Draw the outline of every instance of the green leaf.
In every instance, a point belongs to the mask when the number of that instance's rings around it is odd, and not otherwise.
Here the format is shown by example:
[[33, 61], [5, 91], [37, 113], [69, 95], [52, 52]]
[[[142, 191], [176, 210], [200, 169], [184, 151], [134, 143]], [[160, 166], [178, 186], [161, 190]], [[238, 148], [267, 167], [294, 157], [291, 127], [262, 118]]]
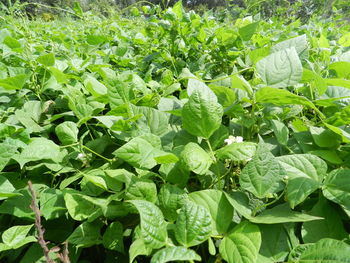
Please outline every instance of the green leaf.
[[290, 253], [288, 262], [295, 263], [350, 263], [350, 246], [344, 242], [332, 239], [327, 238], [318, 241], [317, 243], [301, 245], [297, 247]]
[[258, 226], [252, 224], [246, 221], [244, 221], [237, 225], [229, 235], [223, 238], [219, 248], [221, 254], [224, 260], [225, 260], [229, 263], [256, 263], [257, 258], [261, 243], [261, 234]]
[[20, 154], [13, 156], [13, 160], [14, 158], [21, 166], [22, 167], [27, 163], [32, 161], [36, 161], [51, 160], [55, 162], [60, 162], [63, 158], [63, 157], [60, 151], [60, 147], [53, 142], [53, 141], [40, 137], [38, 138], [34, 138], [23, 150]]
[[13, 90], [22, 89], [28, 78], [28, 76], [24, 74], [20, 74], [15, 76], [6, 78], [4, 79], [0, 79], [0, 87], [2, 87], [7, 90]]
[[17, 152], [17, 148], [16, 146], [5, 143], [0, 143], [0, 171], [1, 171], [5, 168], [7, 164], [10, 160]]
[[221, 119], [223, 115], [223, 110], [221, 105], [217, 101], [216, 96], [211, 94], [207, 95], [196, 90], [191, 94], [188, 102], [183, 106], [182, 113], [182, 117], [183, 125], [184, 129], [193, 135], [200, 137], [207, 138], [207, 139], [219, 128], [221, 123]]
[[340, 37], [338, 42], [340, 42], [338, 43], [344, 47], [346, 47], [350, 46], [350, 33], [346, 33]]
[[277, 159], [285, 169], [288, 176], [287, 191], [287, 197], [288, 201], [292, 208], [304, 201], [310, 194], [320, 187], [323, 180], [327, 172], [327, 164], [323, 160], [318, 157], [314, 155], [308, 154], [298, 154], [294, 155], [288, 155], [277, 157]]
[[228, 108], [230, 106], [235, 102], [236, 96], [235, 92], [231, 89], [227, 87], [221, 86], [211, 85], [210, 87], [214, 92], [217, 97], [218, 101], [224, 108]]
[[273, 88], [282, 88], [295, 85], [299, 83], [301, 79], [303, 70], [298, 54], [295, 48], [291, 47], [276, 52], [258, 61], [256, 65], [257, 71], [265, 83], [269, 86]]
[[289, 236], [283, 224], [278, 224], [268, 225], [260, 225], [259, 227], [261, 231], [262, 237], [262, 241], [260, 250], [260, 254], [264, 256], [273, 260], [273, 262], [283, 262], [288, 255], [292, 247], [292, 246], [289, 240]]
[[128, 202], [132, 203], [135, 206], [139, 213], [141, 222], [140, 224], [142, 237], [145, 243], [148, 247], [156, 249], [164, 246], [167, 239], [167, 228], [166, 230], [167, 225], [164, 220], [163, 215], [159, 208], [152, 203], [144, 200], [133, 200]]
[[57, 136], [61, 142], [65, 145], [72, 144], [78, 141], [78, 136], [79, 130], [75, 122], [67, 121], [56, 126], [55, 131]]
[[114, 251], [124, 252], [123, 235], [123, 226], [120, 222], [116, 221], [109, 224], [103, 236], [103, 243], [104, 247], [110, 250], [116, 250]]
[[200, 256], [196, 254], [196, 252], [185, 247], [168, 247], [160, 250], [155, 253], [152, 258], [150, 262], [153, 263], [163, 263], [173, 261], [191, 261], [195, 260], [197, 261], [201, 261], [201, 257]]
[[222, 160], [228, 159], [237, 162], [242, 162], [250, 160], [254, 155], [256, 151], [256, 144], [251, 142], [244, 142], [240, 143], [234, 143], [227, 145], [220, 149], [216, 151], [216, 154], [219, 159]]
[[16, 39], [10, 36], [6, 36], [4, 40], [3, 41], [4, 45], [5, 44], [12, 49], [22, 48], [21, 47], [21, 43]]
[[0, 200], [3, 200], [9, 198], [9, 197], [20, 196], [21, 194], [13, 192], [15, 191], [15, 189], [14, 187], [6, 177], [0, 175]]
[[350, 62], [340, 61], [333, 63], [329, 65], [328, 69], [330, 70], [334, 70], [336, 73], [338, 78], [343, 78], [347, 79], [350, 74]]
[[95, 78], [89, 75], [86, 79], [85, 78], [84, 84], [87, 90], [96, 98], [107, 94], [107, 87]]
[[30, 207], [32, 199], [32, 198], [27, 189], [21, 189], [14, 192], [18, 195], [4, 200], [0, 206], [0, 210], [2, 214], [9, 214], [9, 215], [21, 218], [29, 219], [30, 220], [34, 220], [34, 213]]
[[271, 52], [275, 52], [280, 51], [285, 49], [294, 47], [296, 50], [300, 58], [306, 58], [307, 56], [308, 46], [307, 37], [305, 34], [300, 36], [289, 39], [283, 41], [278, 43], [271, 48]]
[[275, 224], [293, 222], [304, 222], [323, 219], [322, 217], [318, 217], [294, 211], [293, 211], [289, 208], [288, 204], [282, 204], [276, 206], [271, 209], [264, 210], [262, 213], [255, 217], [251, 217], [249, 220], [254, 223], [263, 224]]
[[43, 216], [46, 220], [57, 218], [64, 215], [67, 211], [62, 191], [61, 191], [57, 189], [47, 188], [49, 189], [46, 189], [40, 193], [40, 210]]
[[52, 53], [48, 53], [50, 54], [45, 54], [40, 56], [37, 58], [37, 62], [38, 62], [43, 65], [48, 67], [50, 66], [54, 66], [55, 64], [55, 55]]
[[138, 168], [145, 169], [150, 169], [157, 165], [155, 158], [156, 157], [164, 155], [164, 152], [159, 149], [155, 148], [152, 144], [142, 137], [136, 137], [131, 140], [118, 149], [113, 153], [117, 157], [121, 159]]
[[98, 217], [102, 215], [102, 207], [106, 205], [106, 200], [102, 199], [93, 198], [82, 194], [74, 193], [66, 193], [64, 196], [65, 203], [67, 208], [70, 215], [74, 220], [81, 221], [87, 219], [91, 221]]
[[350, 174], [350, 170], [348, 169], [336, 169], [338, 170], [333, 170], [326, 178], [324, 182], [323, 191], [324, 196], [328, 199], [340, 205], [344, 208], [348, 210], [350, 210], [350, 180], [349, 182]]
[[[33, 224], [29, 225], [14, 226], [10, 228], [3, 232], [2, 236], [2, 240], [4, 244], [9, 246], [13, 248], [17, 247], [18, 244], [26, 237], [33, 226]], [[34, 242], [37, 240], [34, 238], [35, 239], [30, 242]]]
[[176, 186], [168, 184], [164, 184], [161, 188], [158, 195], [160, 209], [161, 209], [163, 213], [165, 218], [169, 221], [175, 221], [178, 215], [176, 211], [184, 205], [187, 198], [187, 195], [184, 190], [183, 190]]
[[90, 247], [94, 245], [97, 245], [102, 243], [100, 232], [100, 224], [87, 222], [84, 222], [78, 226], [68, 238], [67, 240], [70, 244], [74, 244], [77, 248], [82, 247]]
[[181, 159], [184, 163], [188, 170], [195, 172], [197, 174], [205, 174], [209, 169], [213, 161], [210, 155], [205, 151], [197, 144], [191, 142], [186, 145], [184, 149], [181, 153]]
[[216, 235], [226, 233], [230, 230], [232, 224], [234, 211], [223, 192], [218, 190], [210, 190], [209, 189], [190, 193], [188, 198], [197, 204], [202, 206], [206, 208], [209, 212], [211, 216], [212, 222], [212, 235]]
[[143, 178], [139, 178], [135, 176], [132, 176], [130, 182], [129, 181], [126, 185], [125, 194], [125, 199], [128, 200], [145, 200], [154, 203], [157, 201], [157, 189], [155, 183], [151, 180]]
[[272, 120], [270, 121], [272, 129], [273, 130], [278, 142], [283, 145], [287, 145], [288, 140], [289, 136], [289, 132], [288, 128], [283, 122], [276, 120]]
[[308, 129], [310, 129], [310, 132], [316, 144], [321, 147], [330, 148], [336, 148], [339, 146], [340, 142], [340, 140], [336, 140], [338, 136], [332, 131], [328, 129], [326, 129], [322, 127], [314, 127], [312, 126]]
[[259, 25], [259, 22], [253, 22], [255, 23], [251, 23], [240, 28], [239, 29], [239, 33], [241, 37], [244, 41], [247, 41], [251, 39], [251, 38], [254, 34]]
[[211, 220], [210, 215], [207, 209], [202, 206], [196, 204], [192, 202], [186, 202], [184, 206], [180, 210], [175, 226], [175, 236], [177, 241], [182, 245], [188, 247], [195, 246], [203, 242], [208, 239], [212, 231], [211, 226]]
[[283, 106], [287, 104], [303, 105], [311, 108], [315, 108], [315, 105], [311, 102], [305, 98], [294, 94], [286, 90], [280, 89], [276, 89], [269, 87], [265, 87], [258, 90], [255, 95], [256, 101], [259, 103], [271, 103], [271, 104]]
[[268, 149], [262, 141], [258, 146], [257, 150], [253, 158], [243, 169], [241, 174], [239, 178], [241, 187], [246, 190], [252, 193], [259, 198], [264, 198], [278, 192], [283, 189], [283, 185], [282, 180], [286, 173], [284, 169], [281, 165]]
[[312, 243], [316, 242], [321, 239], [326, 238], [331, 238], [340, 240], [345, 239], [348, 235], [344, 228], [342, 220], [336, 209], [331, 206], [331, 204], [324, 198], [322, 196], [310, 212], [311, 215], [323, 217], [325, 220], [320, 220], [308, 222], [303, 223], [302, 230], [302, 235], [304, 243]]
[[152, 248], [146, 247], [145, 243], [144, 243], [143, 239], [136, 239], [131, 245], [129, 249], [129, 263], [133, 263], [135, 258], [140, 255], [150, 255], [152, 251]]

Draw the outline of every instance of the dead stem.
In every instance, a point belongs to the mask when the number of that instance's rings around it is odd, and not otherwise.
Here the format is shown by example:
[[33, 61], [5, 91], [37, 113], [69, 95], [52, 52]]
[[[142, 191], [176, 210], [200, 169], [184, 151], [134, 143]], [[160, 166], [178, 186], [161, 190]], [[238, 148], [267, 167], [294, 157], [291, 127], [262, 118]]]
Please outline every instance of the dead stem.
[[33, 188], [31, 181], [28, 181], [28, 184], [29, 190], [32, 196], [32, 201], [30, 206], [33, 211], [34, 211], [35, 215], [35, 224], [38, 234], [37, 238], [38, 242], [42, 248], [47, 263], [56, 263], [55, 261], [50, 258], [49, 254], [50, 250], [47, 246], [48, 242], [45, 241], [44, 237], [44, 233], [45, 231], [41, 223], [41, 214], [39, 209], [36, 203], [36, 194]]

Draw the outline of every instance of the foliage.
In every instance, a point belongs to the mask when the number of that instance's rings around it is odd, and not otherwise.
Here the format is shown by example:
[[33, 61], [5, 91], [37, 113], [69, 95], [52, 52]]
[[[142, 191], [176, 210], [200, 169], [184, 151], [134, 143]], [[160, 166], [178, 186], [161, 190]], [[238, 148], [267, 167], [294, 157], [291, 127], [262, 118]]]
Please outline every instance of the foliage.
[[[306, 23], [296, 20], [289, 23], [274, 16], [266, 22], [258, 16], [248, 16], [233, 20], [227, 13], [217, 20], [210, 11], [200, 16], [193, 11], [186, 12], [180, 1], [174, 6], [163, 10], [154, 5], [130, 9], [131, 18], [116, 15], [106, 18], [83, 12], [77, 4], [73, 10], [76, 17], [50, 21], [5, 15], [1, 21], [0, 40], [1, 57], [0, 86], [0, 223], [1, 230], [0, 260], [8, 263], [45, 262], [45, 256], [57, 261], [68, 254], [71, 262], [154, 262], [185, 261], [258, 263], [262, 262], [339, 263], [350, 262], [349, 218], [350, 214], [350, 45], [349, 26], [337, 12], [334, 23], [317, 16]], [[28, 189], [29, 179], [34, 184]]]

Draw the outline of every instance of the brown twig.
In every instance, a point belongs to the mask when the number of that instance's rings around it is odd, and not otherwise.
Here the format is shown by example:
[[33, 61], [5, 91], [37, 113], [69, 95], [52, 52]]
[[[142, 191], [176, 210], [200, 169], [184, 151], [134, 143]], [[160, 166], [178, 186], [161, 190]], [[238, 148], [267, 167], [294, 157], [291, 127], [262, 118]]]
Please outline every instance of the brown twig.
[[56, 263], [55, 261], [51, 259], [49, 254], [50, 250], [47, 246], [48, 242], [45, 241], [44, 237], [44, 233], [45, 231], [41, 223], [41, 214], [39, 209], [36, 203], [36, 194], [33, 188], [31, 181], [28, 181], [28, 184], [29, 190], [32, 196], [32, 201], [30, 206], [33, 211], [34, 211], [35, 215], [35, 224], [38, 234], [37, 238], [38, 242], [42, 248], [47, 263]]

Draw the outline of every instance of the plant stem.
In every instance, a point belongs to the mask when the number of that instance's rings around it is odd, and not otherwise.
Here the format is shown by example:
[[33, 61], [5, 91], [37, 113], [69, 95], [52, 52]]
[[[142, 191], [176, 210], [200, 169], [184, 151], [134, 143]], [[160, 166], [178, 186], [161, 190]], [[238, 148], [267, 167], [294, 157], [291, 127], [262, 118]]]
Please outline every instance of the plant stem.
[[30, 207], [34, 212], [35, 214], [35, 225], [38, 233], [38, 237], [37, 238], [38, 242], [42, 248], [47, 263], [56, 263], [55, 261], [51, 259], [49, 254], [50, 250], [47, 246], [48, 242], [45, 241], [44, 237], [44, 233], [45, 231], [41, 223], [41, 214], [39, 209], [36, 203], [36, 194], [33, 188], [31, 181], [28, 181], [28, 184], [29, 190], [32, 196], [32, 201]]

